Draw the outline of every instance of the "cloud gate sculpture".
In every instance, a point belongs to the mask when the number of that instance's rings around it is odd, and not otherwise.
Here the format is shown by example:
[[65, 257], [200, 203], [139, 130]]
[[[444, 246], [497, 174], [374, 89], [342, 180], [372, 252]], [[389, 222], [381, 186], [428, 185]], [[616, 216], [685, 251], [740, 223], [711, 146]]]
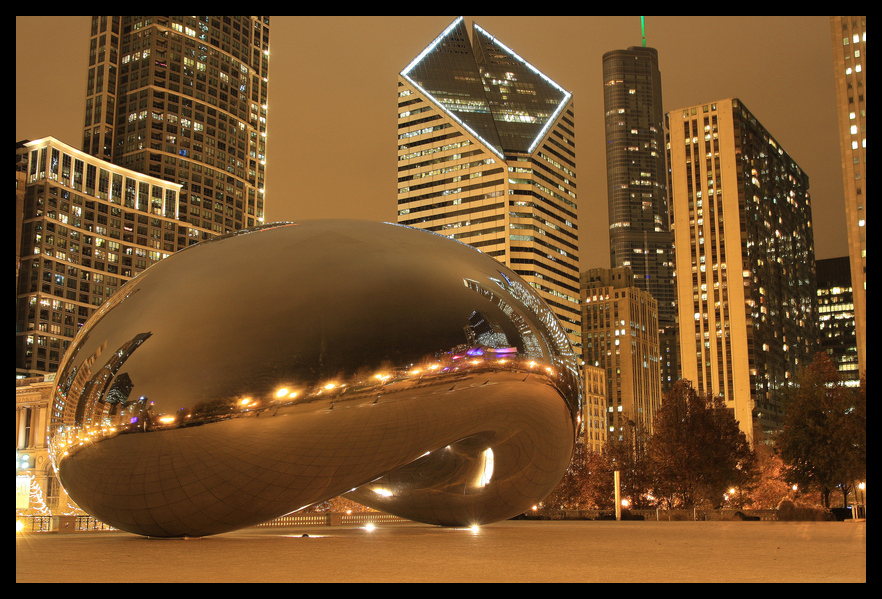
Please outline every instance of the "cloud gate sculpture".
[[194, 245], [154, 265], [128, 283], [92, 316], [72, 343], [57, 374], [50, 426], [50, 456], [62, 486], [83, 510], [119, 529], [151, 537], [203, 536], [251, 526], [343, 494], [364, 505], [424, 523], [458, 526], [489, 523], [521, 514], [557, 485], [571, 460], [582, 390], [576, 358], [556, 317], [534, 291], [511, 270], [473, 248], [429, 232], [387, 223], [331, 220], [269, 225]]

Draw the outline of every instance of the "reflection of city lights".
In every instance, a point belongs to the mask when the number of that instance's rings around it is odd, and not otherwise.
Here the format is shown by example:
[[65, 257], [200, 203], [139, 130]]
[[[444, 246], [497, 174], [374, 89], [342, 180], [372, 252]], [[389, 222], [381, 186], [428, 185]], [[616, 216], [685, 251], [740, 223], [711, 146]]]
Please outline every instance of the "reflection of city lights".
[[483, 452], [483, 456], [484, 462], [482, 474], [477, 485], [480, 487], [486, 486], [490, 481], [492, 477], [494, 468], [494, 455], [492, 449], [489, 448]]
[[375, 493], [384, 497], [388, 497], [392, 496], [392, 492], [386, 489], [381, 488], [379, 489], [374, 489]]

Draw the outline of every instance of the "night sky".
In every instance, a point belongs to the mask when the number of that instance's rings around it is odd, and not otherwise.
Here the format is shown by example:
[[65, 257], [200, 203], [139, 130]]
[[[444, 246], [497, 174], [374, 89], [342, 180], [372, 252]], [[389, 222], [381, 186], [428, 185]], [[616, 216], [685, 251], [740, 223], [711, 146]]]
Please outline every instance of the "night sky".
[[[271, 17], [267, 145], [266, 222], [339, 217], [396, 222], [397, 74], [455, 19], [456, 16]], [[847, 246], [833, 76], [829, 17], [649, 17], [646, 21], [647, 45], [658, 49], [665, 111], [737, 96], [810, 177], [817, 259], [847, 255]], [[465, 17], [469, 31], [473, 20], [572, 94], [575, 100], [581, 269], [609, 265], [601, 61], [604, 51], [641, 45], [640, 17]], [[16, 17], [16, 141], [53, 136], [73, 147], [80, 148], [91, 17]]]

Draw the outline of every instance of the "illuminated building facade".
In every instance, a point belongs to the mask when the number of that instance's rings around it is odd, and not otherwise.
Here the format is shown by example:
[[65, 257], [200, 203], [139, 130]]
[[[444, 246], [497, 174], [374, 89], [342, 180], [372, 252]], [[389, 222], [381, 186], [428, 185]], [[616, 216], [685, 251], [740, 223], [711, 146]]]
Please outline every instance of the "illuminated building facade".
[[607, 439], [607, 420], [606, 371], [602, 368], [586, 364], [583, 366], [584, 378], [584, 402], [580, 440], [589, 451], [600, 452]]
[[92, 19], [82, 148], [86, 153], [130, 169], [182, 185], [179, 210], [175, 217], [218, 234], [258, 225], [264, 221], [264, 189], [266, 154], [268, 68], [269, 60], [269, 16], [96, 16]]
[[579, 270], [574, 107], [573, 96], [475, 23], [471, 42], [464, 22], [460, 16], [398, 75], [398, 222], [445, 235], [475, 247], [513, 269], [537, 291], [557, 315], [574, 346], [580, 349]]
[[47, 431], [49, 420], [51, 399], [54, 391], [54, 375], [16, 380], [16, 514], [43, 515], [73, 512], [66, 494], [55, 476], [49, 459]]
[[582, 319], [583, 359], [587, 365], [601, 369], [605, 380], [607, 429], [609, 438], [622, 440], [623, 429], [631, 420], [646, 436], [652, 433], [652, 422], [662, 400], [659, 347], [658, 303], [650, 293], [634, 286], [633, 272], [627, 266], [612, 269], [598, 268], [581, 272], [583, 311]]
[[859, 386], [860, 376], [855, 326], [855, 308], [849, 256], [822, 260], [816, 261], [817, 269], [819, 324], [822, 348], [830, 357], [836, 366], [842, 381], [848, 386]]
[[831, 16], [831, 28], [835, 89], [836, 93], [848, 243], [851, 273], [858, 358], [860, 372], [866, 371], [866, 275], [867, 269], [866, 246], [867, 242], [866, 211], [866, 16]]
[[799, 369], [809, 364], [818, 342], [818, 320], [814, 248], [808, 177], [739, 99], [729, 99], [670, 111], [667, 115], [669, 170], [675, 238], [682, 378], [690, 380], [699, 392], [721, 395], [750, 441], [763, 442], [780, 427], [783, 415], [777, 391], [792, 382]]
[[86, 154], [50, 137], [21, 144], [17, 152], [24, 174], [22, 193], [21, 243], [16, 285], [16, 377], [33, 376], [55, 372], [64, 353], [87, 318], [126, 282], [154, 263], [177, 251], [211, 236], [210, 232], [177, 220], [181, 185], [123, 168]]
[[667, 391], [678, 378], [673, 234], [670, 229], [666, 169], [664, 115], [662, 104], [662, 84], [657, 49], [642, 46], [608, 52], [603, 55], [603, 86], [610, 244], [610, 264], [611, 268], [630, 267], [633, 273], [633, 285], [650, 293], [657, 300], [660, 331], [662, 390]]

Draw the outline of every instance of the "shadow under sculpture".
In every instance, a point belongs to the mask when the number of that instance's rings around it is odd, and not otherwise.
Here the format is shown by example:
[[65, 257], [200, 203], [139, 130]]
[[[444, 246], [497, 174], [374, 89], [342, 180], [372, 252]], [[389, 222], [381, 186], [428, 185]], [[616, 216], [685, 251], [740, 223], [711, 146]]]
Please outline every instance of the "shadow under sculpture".
[[57, 375], [50, 429], [50, 456], [62, 486], [82, 509], [118, 529], [149, 536], [207, 536], [254, 525], [345, 493], [359, 503], [420, 522], [453, 526], [484, 524], [516, 516], [547, 495], [561, 479], [571, 460], [582, 390], [576, 358], [560, 324], [546, 304], [516, 273], [471, 247], [432, 233], [387, 223], [329, 220], [269, 225], [194, 245], [156, 264], [126, 284], [85, 325], [69, 349]]

